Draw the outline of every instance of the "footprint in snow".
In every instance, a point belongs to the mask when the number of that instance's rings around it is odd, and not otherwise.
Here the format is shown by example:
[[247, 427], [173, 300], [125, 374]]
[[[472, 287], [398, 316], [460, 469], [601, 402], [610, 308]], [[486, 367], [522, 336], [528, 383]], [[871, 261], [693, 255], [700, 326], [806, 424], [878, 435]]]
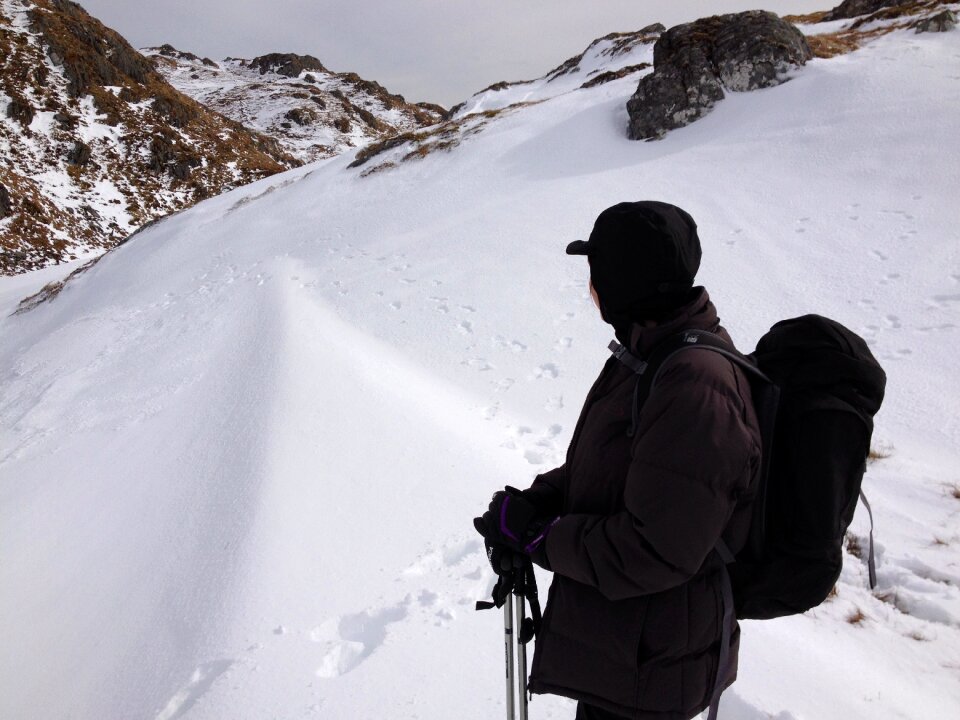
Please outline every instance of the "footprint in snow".
[[559, 375], [559, 367], [553, 363], [545, 363], [534, 370], [534, 377], [537, 379], [556, 379]]
[[549, 398], [544, 406], [546, 410], [553, 411], [558, 411], [564, 408], [563, 395], [555, 396]]
[[407, 617], [410, 597], [396, 605], [344, 616], [336, 620], [325, 623], [311, 632], [311, 639], [324, 645], [324, 651], [320, 663], [315, 672], [319, 678], [335, 678], [350, 672], [363, 662], [385, 642], [389, 626]]

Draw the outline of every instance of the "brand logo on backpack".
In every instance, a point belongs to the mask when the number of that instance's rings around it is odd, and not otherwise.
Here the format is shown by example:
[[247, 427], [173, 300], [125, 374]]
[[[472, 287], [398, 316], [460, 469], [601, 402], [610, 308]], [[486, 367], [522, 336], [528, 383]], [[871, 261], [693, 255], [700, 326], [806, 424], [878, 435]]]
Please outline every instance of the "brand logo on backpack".
[[690, 344], [698, 343], [700, 339], [698, 334], [694, 333], [687, 332], [682, 335], [682, 342]]

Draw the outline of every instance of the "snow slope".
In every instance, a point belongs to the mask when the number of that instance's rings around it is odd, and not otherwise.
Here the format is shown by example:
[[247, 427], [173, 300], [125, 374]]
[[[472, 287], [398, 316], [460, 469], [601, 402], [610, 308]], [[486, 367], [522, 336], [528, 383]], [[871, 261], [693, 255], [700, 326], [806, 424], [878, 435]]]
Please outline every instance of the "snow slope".
[[[952, 120], [960, 109], [960, 33], [917, 35], [899, 31], [847, 56], [812, 62], [785, 86], [726, 98], [709, 116], [653, 144], [627, 141], [625, 104], [636, 77], [566, 93], [497, 117], [452, 149], [409, 159], [364, 178], [347, 155], [240, 188], [148, 228], [69, 283], [60, 297], [0, 322], [0, 718], [491, 718], [502, 713], [501, 615], [473, 612], [473, 602], [487, 594], [491, 577], [470, 520], [503, 483], [522, 484], [561, 461], [583, 396], [606, 358], [609, 333], [588, 300], [586, 264], [562, 253], [568, 239], [585, 236], [599, 210], [621, 199], [658, 198], [682, 204], [699, 221], [704, 247], [702, 277], [734, 338], [746, 349], [778, 318], [814, 311], [833, 316], [867, 337], [889, 375], [888, 397], [877, 419], [876, 444], [891, 455], [871, 465], [866, 482], [877, 522], [880, 588], [868, 591], [864, 564], [849, 555], [837, 597], [802, 617], [744, 625], [740, 679], [722, 700], [722, 718], [743, 719], [953, 718], [960, 712], [960, 430], [956, 409], [960, 257], [956, 237], [960, 158]], [[567, 701], [537, 697], [532, 718], [573, 717]], [[852, 529], [862, 539], [867, 527], [861, 509]]]

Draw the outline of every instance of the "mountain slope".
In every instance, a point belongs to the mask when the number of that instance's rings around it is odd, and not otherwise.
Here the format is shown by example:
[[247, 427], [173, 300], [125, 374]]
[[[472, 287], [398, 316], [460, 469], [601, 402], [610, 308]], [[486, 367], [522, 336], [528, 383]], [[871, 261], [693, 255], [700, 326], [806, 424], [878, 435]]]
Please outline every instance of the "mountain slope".
[[0, 225], [0, 273], [22, 272], [111, 247], [143, 223], [190, 205], [203, 198], [283, 170], [297, 164], [274, 140], [250, 131], [176, 91], [124, 39], [87, 14], [79, 5], [65, 0], [0, 0]]
[[[836, 597], [802, 617], [744, 625], [739, 681], [725, 694], [721, 712], [735, 720], [953, 717], [960, 702], [960, 548], [955, 356], [960, 277], [956, 206], [949, 189], [960, 185], [960, 160], [950, 119], [960, 111], [960, 33], [917, 35], [904, 29], [831, 60], [816, 59], [782, 87], [728, 97], [707, 116], [653, 144], [627, 141], [625, 103], [637, 84], [631, 76], [498, 113], [463, 118], [458, 144], [423, 154], [395, 145], [396, 165], [372, 175], [351, 154], [259, 182], [208, 201], [146, 229], [31, 310], [0, 321], [0, 448], [0, 633], [0, 717], [203, 717], [488, 718], [502, 712], [501, 615], [473, 612], [473, 601], [488, 594], [490, 573], [470, 520], [504, 482], [520, 485], [561, 461], [583, 396], [605, 358], [609, 335], [588, 298], [586, 264], [562, 253], [567, 240], [586, 235], [597, 212], [620, 199], [657, 198], [681, 204], [698, 220], [705, 249], [701, 276], [733, 336], [745, 350], [777, 319], [813, 311], [834, 317], [866, 337], [889, 375], [888, 397], [877, 419], [876, 445], [890, 456], [871, 464], [865, 484], [877, 519], [880, 587], [867, 591], [865, 565], [849, 553]], [[570, 717], [567, 702], [536, 697], [534, 717]], [[867, 525], [860, 510], [850, 536], [862, 543]]]
[[247, 60], [232, 58], [216, 62], [166, 46], [145, 49], [143, 53], [152, 58], [159, 72], [176, 88], [204, 105], [248, 127], [277, 139], [285, 151], [304, 162], [325, 158], [381, 138], [431, 125], [444, 118], [445, 110], [437, 105], [409, 103], [401, 96], [390, 93], [376, 82], [364, 80], [354, 73], [335, 73], [325, 68], [315, 57], [287, 54], [274, 54]]

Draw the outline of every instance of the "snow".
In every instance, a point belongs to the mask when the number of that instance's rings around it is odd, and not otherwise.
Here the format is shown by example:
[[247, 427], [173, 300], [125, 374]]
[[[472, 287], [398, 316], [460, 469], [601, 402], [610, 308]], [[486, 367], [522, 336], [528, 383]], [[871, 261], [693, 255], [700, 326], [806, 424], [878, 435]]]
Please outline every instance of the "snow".
[[[657, 36], [652, 34], [645, 43], [638, 35], [634, 44], [627, 44], [623, 49], [617, 50], [617, 39], [600, 39], [595, 41], [584, 51], [580, 61], [565, 71], [559, 72], [555, 70], [536, 80], [513, 83], [502, 89], [487, 89], [473, 95], [456, 111], [456, 117], [463, 117], [470, 114], [499, 109], [518, 103], [539, 102], [575, 90], [601, 72], [609, 72], [646, 63], [652, 67], [643, 72], [652, 72], [653, 46]], [[630, 77], [635, 85], [642, 73], [635, 73]]]
[[[956, 409], [960, 252], [955, 241], [960, 163], [951, 118], [960, 110], [960, 33], [915, 35], [907, 30], [876, 40], [854, 54], [812, 63], [783, 87], [727, 96], [710, 115], [656, 143], [627, 141], [625, 104], [637, 77], [561, 93], [491, 120], [455, 147], [363, 177], [344, 155], [218, 196], [145, 229], [34, 310], [0, 320], [0, 636], [0, 718], [490, 718], [502, 713], [501, 615], [472, 612], [492, 580], [471, 519], [503, 483], [521, 485], [561, 461], [584, 394], [605, 358], [610, 332], [589, 302], [585, 263], [562, 253], [568, 240], [586, 236], [598, 211], [622, 199], [659, 198], [684, 206], [698, 220], [705, 251], [701, 275], [733, 337], [746, 350], [779, 318], [815, 311], [833, 317], [865, 336], [890, 377], [874, 441], [891, 455], [871, 464], [865, 484], [877, 519], [879, 589], [869, 592], [863, 563], [848, 555], [837, 597], [802, 617], [744, 624], [739, 681], [724, 696], [720, 716], [733, 719], [956, 718], [960, 703], [960, 499], [960, 429]], [[570, 702], [538, 696], [530, 707], [533, 718], [573, 717]], [[33, 275], [0, 282], [0, 309], [9, 308], [13, 286]], [[862, 540], [869, 527], [861, 509], [852, 529]]]

